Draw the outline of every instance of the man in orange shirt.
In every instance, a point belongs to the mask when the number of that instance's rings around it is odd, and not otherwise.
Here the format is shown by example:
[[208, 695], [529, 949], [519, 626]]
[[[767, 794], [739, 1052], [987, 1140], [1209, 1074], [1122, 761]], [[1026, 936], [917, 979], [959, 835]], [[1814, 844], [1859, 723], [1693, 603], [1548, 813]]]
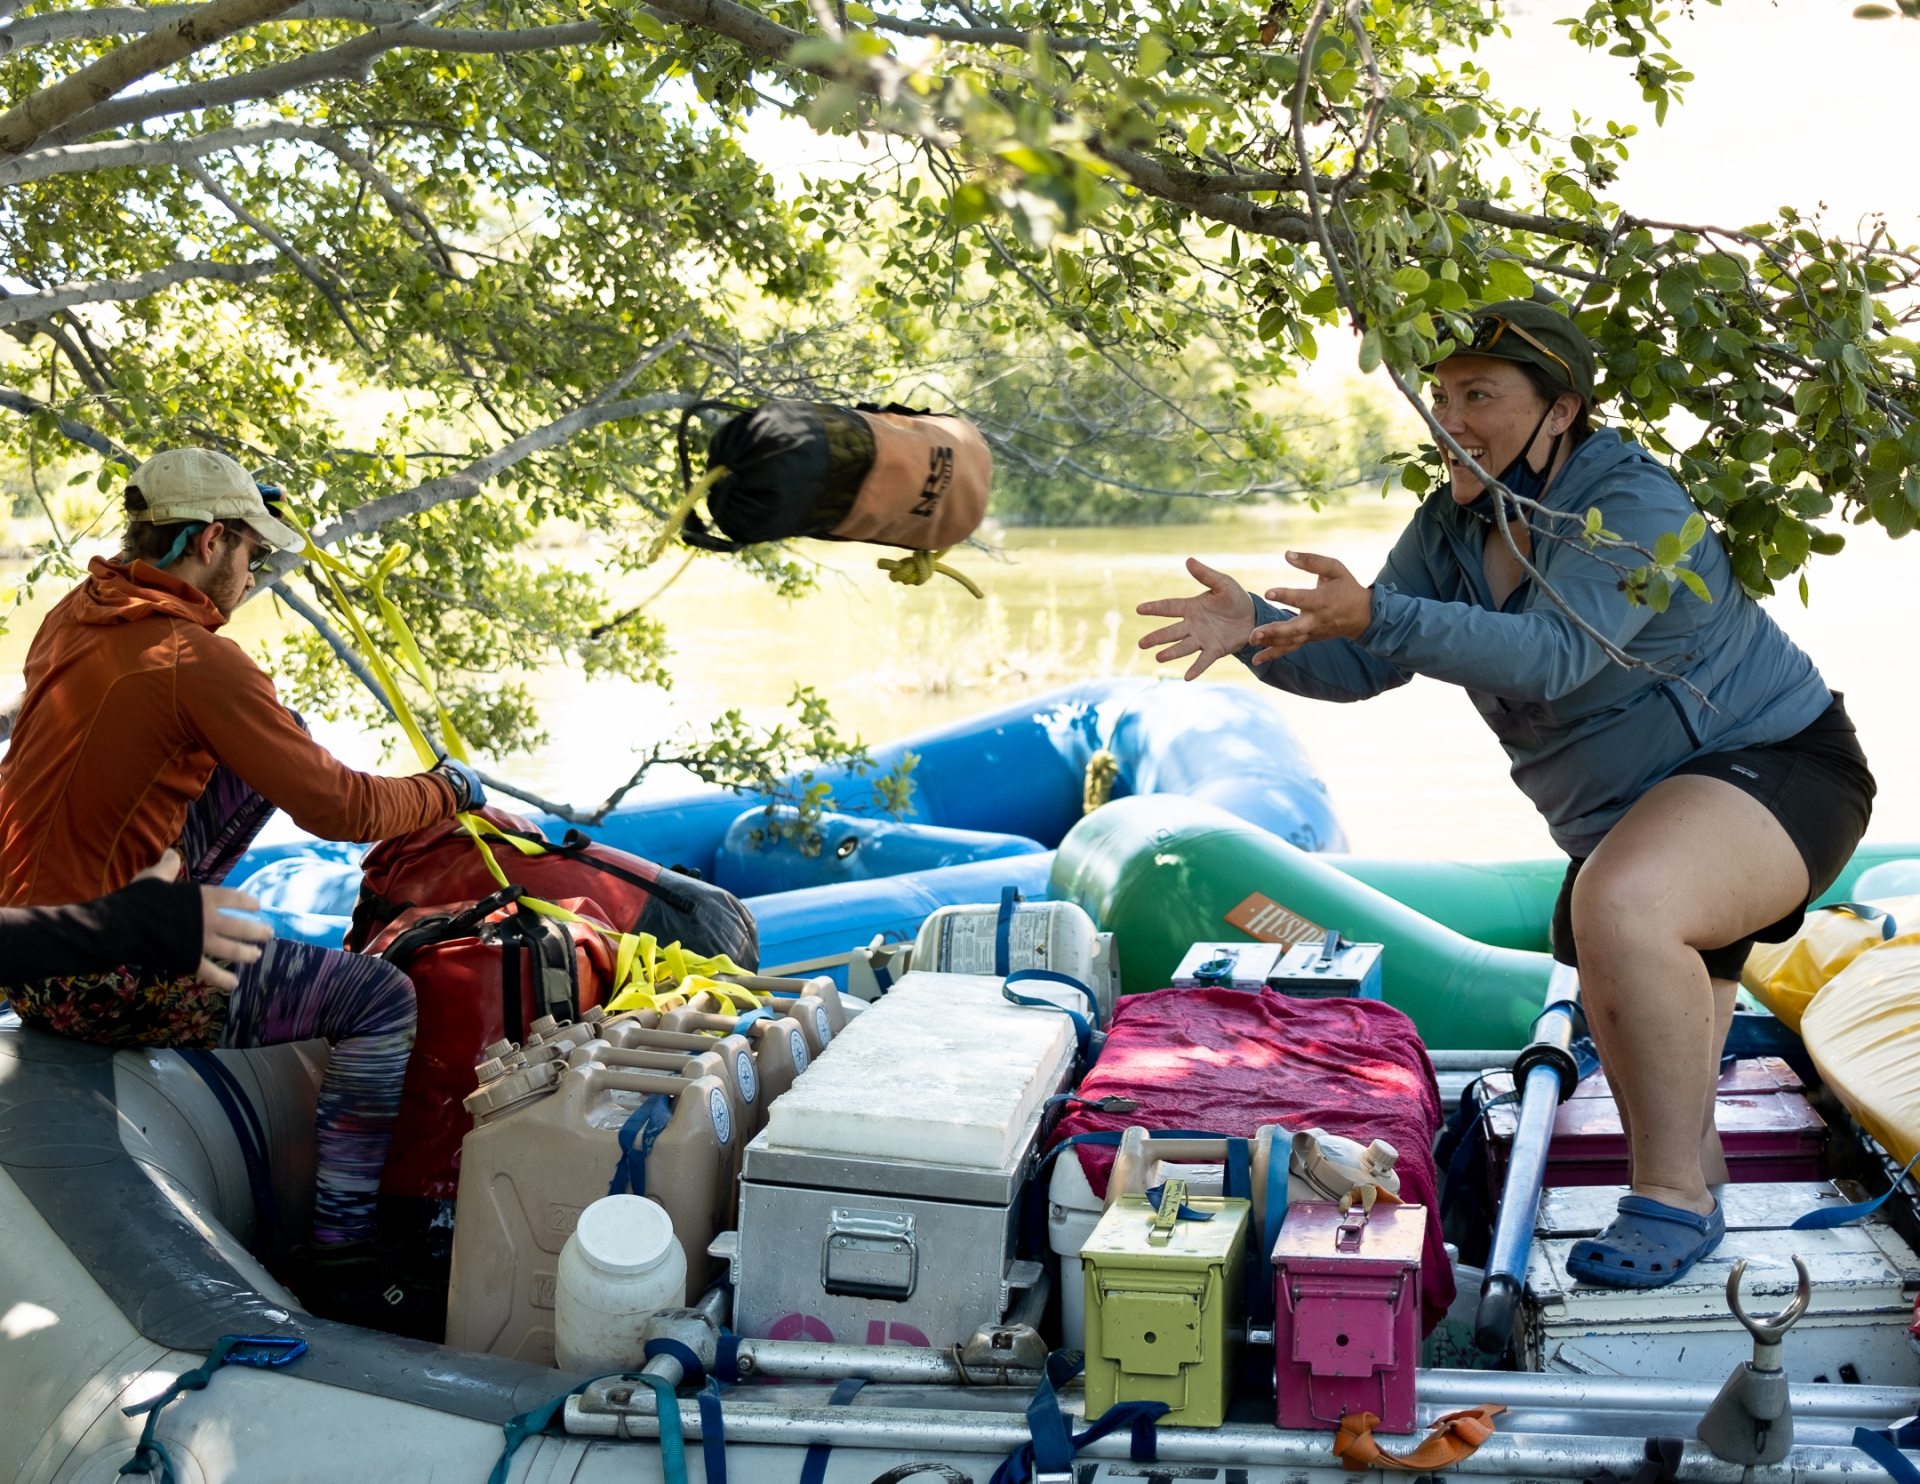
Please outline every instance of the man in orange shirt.
[[[253, 478], [226, 454], [191, 447], [160, 453], [133, 472], [125, 498], [129, 520], [118, 561], [92, 560], [89, 576], [51, 611], [34, 639], [24, 670], [25, 690], [0, 776], [0, 907], [82, 903], [116, 891], [177, 847], [192, 881], [218, 884], [277, 806], [320, 837], [367, 842], [420, 829], [484, 801], [477, 777], [451, 760], [414, 777], [390, 778], [352, 771], [313, 741], [242, 647], [217, 632], [255, 583], [253, 574], [274, 549], [300, 546], [300, 536], [273, 516]], [[333, 1317], [432, 1330], [431, 1319], [405, 1313], [414, 1296], [379, 1265], [375, 1245], [375, 1202], [416, 1022], [412, 984], [385, 962], [261, 934], [237, 955], [230, 990], [166, 967], [131, 963], [114, 970], [7, 986], [5, 992], [27, 1023], [108, 1046], [254, 1046], [326, 1036], [335, 1045], [319, 1099], [314, 1240], [293, 1280], [310, 1308]]]

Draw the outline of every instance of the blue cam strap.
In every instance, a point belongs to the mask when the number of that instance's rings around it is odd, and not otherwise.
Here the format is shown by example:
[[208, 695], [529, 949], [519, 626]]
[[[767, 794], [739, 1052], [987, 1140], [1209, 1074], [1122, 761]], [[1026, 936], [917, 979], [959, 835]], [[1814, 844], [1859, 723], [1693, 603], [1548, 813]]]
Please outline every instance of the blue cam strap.
[[[703, 1461], [707, 1484], [726, 1484], [725, 1428], [720, 1398], [720, 1379], [718, 1375], [709, 1378], [698, 1355], [682, 1342], [666, 1336], [646, 1341], [642, 1355], [649, 1361], [662, 1354], [678, 1362], [683, 1370], [681, 1385], [701, 1386], [704, 1380], [707, 1384], [695, 1397], [700, 1412]], [[734, 1342], [725, 1355], [727, 1369], [732, 1369], [739, 1338], [728, 1333], [722, 1339]]]
[[1845, 912], [1867, 923], [1880, 920], [1882, 941], [1890, 940], [1899, 933], [1897, 921], [1883, 908], [1868, 904], [1851, 902], [1829, 903], [1820, 910]]
[[631, 1194], [643, 1197], [646, 1193], [646, 1161], [654, 1142], [671, 1119], [671, 1103], [665, 1094], [656, 1093], [648, 1096], [627, 1118], [618, 1133], [620, 1157], [608, 1189], [608, 1195]]
[[1002, 888], [996, 925], [994, 974], [1003, 978], [1010, 973], [1010, 933], [1016, 905], [1020, 900], [1020, 895], [1016, 887], [1010, 885]]
[[[826, 1469], [832, 1450], [832, 1444], [815, 1443], [809, 1446], [803, 1462], [799, 1484], [823, 1484]], [[828, 1401], [829, 1406], [849, 1406], [858, 1392], [866, 1383], [864, 1378], [849, 1378], [838, 1382]]]
[[721, 1380], [716, 1376], [710, 1378], [707, 1384], [696, 1396], [700, 1412], [703, 1460], [706, 1484], [727, 1484], [727, 1474], [724, 1418], [720, 1395]]
[[177, 1477], [167, 1447], [154, 1436], [161, 1410], [185, 1392], [206, 1389], [215, 1372], [227, 1365], [245, 1365], [263, 1369], [286, 1366], [308, 1351], [307, 1341], [292, 1336], [254, 1337], [229, 1335], [218, 1338], [201, 1366], [178, 1377], [166, 1390], [152, 1400], [121, 1409], [127, 1417], [145, 1413], [147, 1419], [131, 1459], [117, 1471], [120, 1476], [139, 1474], [154, 1478], [157, 1484], [177, 1484]]
[[995, 1471], [990, 1484], [1026, 1484], [1037, 1474], [1069, 1474], [1076, 1452], [1125, 1425], [1131, 1429], [1130, 1454], [1135, 1462], [1154, 1462], [1157, 1458], [1156, 1422], [1170, 1410], [1166, 1403], [1138, 1401], [1117, 1403], [1080, 1434], [1071, 1434], [1057, 1394], [1082, 1368], [1085, 1358], [1080, 1351], [1060, 1350], [1049, 1355], [1042, 1380], [1026, 1411], [1030, 1440], [1015, 1450]]
[[1882, 1467], [1899, 1484], [1920, 1484], [1920, 1471], [1892, 1441], [1878, 1433], [1858, 1426], [1853, 1433], [1852, 1444]]
[[1902, 1182], [1920, 1161], [1920, 1152], [1893, 1178], [1888, 1190], [1873, 1200], [1834, 1207], [1820, 1207], [1803, 1214], [1791, 1224], [1789, 1230], [1820, 1230], [1836, 1228], [1871, 1215], [1887, 1202], [1898, 1190]]
[[1090, 991], [1068, 976], [1044, 970], [1024, 970], [1005, 976], [1002, 993], [1005, 1000], [1019, 1006], [1050, 1010], [1066, 1015], [1073, 1024], [1078, 1053], [1083, 1063], [1090, 1064], [1097, 1052], [1093, 1048], [1094, 1027], [1085, 1016], [1050, 999], [1016, 993], [1011, 985], [1026, 980], [1046, 980], [1064, 983], [1091, 995]]

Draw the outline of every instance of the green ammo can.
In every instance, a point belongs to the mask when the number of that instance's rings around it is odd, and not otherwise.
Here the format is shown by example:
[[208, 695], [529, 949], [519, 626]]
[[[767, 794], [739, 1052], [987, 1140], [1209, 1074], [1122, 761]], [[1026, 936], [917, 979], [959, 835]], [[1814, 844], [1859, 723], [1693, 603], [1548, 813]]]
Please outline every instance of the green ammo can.
[[1230, 1333], [1242, 1313], [1243, 1272], [1252, 1208], [1247, 1200], [1188, 1195], [1184, 1181], [1169, 1181], [1164, 1186], [1158, 1211], [1145, 1197], [1124, 1194], [1104, 1215], [1081, 1251], [1085, 1288], [1086, 1415], [1091, 1420], [1121, 1401], [1161, 1401], [1171, 1408], [1166, 1424], [1217, 1428], [1225, 1420], [1236, 1344]]

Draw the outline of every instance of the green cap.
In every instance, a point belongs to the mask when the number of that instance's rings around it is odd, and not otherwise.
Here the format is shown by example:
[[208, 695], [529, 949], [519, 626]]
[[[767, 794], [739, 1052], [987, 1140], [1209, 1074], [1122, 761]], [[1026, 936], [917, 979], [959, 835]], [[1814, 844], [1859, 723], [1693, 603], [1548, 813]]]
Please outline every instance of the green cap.
[[1536, 366], [1555, 382], [1577, 393], [1585, 401], [1592, 401], [1595, 378], [1595, 362], [1591, 345], [1568, 317], [1546, 305], [1526, 300], [1509, 300], [1486, 305], [1472, 313], [1473, 337], [1470, 343], [1457, 344], [1450, 356], [1476, 355]]

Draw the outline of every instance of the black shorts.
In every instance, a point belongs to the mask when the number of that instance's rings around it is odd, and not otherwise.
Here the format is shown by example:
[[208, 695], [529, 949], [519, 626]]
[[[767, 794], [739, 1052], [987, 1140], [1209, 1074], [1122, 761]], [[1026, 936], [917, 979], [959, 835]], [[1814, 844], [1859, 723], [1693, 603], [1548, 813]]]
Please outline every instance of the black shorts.
[[[1802, 857], [1809, 875], [1808, 903], [1824, 893], [1844, 869], [1867, 828], [1877, 787], [1839, 692], [1828, 709], [1799, 733], [1778, 743], [1703, 756], [1678, 766], [1670, 776], [1694, 774], [1723, 779], [1757, 799], [1778, 819]], [[1737, 980], [1754, 941], [1783, 942], [1801, 928], [1805, 902], [1785, 918], [1725, 947], [1701, 951], [1711, 978]], [[1571, 860], [1551, 917], [1551, 940], [1556, 961], [1578, 967], [1571, 922], [1571, 896], [1583, 859]]]

